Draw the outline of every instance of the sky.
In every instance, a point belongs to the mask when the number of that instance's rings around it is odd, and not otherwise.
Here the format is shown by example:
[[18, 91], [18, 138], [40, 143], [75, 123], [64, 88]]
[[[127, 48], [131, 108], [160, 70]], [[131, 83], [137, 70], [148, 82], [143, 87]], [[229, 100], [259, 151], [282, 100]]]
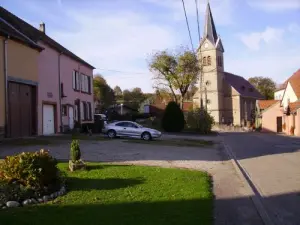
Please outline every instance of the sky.
[[[148, 68], [148, 63], [151, 56], [157, 50], [174, 49], [181, 45], [191, 48], [188, 32], [181, 0], [44, 0], [0, 0], [0, 5], [26, 21], [37, 28], [42, 21], [46, 24], [46, 34], [97, 68], [94, 73], [103, 75], [111, 87], [120, 86], [122, 90], [137, 87], [141, 87], [144, 92], [153, 92], [153, 86], [152, 75]], [[226, 71], [245, 77], [261, 76], [270, 77], [278, 83], [282, 83], [296, 71], [300, 68], [300, 0], [210, 0], [211, 8], [218, 34], [220, 35], [225, 50], [224, 57], [224, 65]], [[199, 44], [195, 0], [184, 0], [192, 36], [193, 48], [197, 48]], [[201, 37], [204, 25], [204, 18], [207, 0], [198, 0]]]

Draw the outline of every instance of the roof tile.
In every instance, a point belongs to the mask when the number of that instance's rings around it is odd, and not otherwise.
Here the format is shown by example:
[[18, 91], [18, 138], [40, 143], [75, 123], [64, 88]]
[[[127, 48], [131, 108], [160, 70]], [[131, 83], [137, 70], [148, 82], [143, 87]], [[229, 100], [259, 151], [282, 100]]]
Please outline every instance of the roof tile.
[[280, 101], [278, 100], [259, 100], [258, 103], [260, 109], [263, 110], [268, 108], [278, 102]]

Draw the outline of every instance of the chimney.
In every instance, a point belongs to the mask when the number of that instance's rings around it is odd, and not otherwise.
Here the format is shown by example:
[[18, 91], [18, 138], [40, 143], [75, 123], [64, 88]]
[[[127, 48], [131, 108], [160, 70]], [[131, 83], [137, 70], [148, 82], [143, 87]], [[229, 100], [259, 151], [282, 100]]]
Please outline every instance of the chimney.
[[40, 25], [39, 30], [44, 33], [45, 33], [45, 23], [42, 22]]

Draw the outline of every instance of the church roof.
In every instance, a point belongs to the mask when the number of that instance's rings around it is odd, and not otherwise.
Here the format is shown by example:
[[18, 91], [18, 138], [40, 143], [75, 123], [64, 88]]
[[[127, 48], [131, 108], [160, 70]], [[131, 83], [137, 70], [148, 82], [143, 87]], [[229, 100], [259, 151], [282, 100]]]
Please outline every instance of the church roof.
[[224, 77], [225, 81], [235, 89], [241, 96], [250, 97], [258, 99], [264, 99], [264, 97], [253, 87], [251, 83], [242, 77], [226, 72], [224, 72]]
[[204, 33], [203, 37], [204, 39], [206, 38], [212, 42], [215, 46], [218, 40], [218, 36], [216, 30], [216, 29], [213, 18], [209, 2], [207, 5], [205, 20], [204, 29]]

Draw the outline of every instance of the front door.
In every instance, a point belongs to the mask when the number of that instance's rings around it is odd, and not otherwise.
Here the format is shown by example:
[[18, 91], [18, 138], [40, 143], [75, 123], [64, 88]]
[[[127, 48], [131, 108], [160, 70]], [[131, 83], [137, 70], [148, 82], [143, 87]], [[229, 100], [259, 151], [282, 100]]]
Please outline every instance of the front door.
[[282, 132], [282, 117], [277, 117], [277, 131], [278, 133]]
[[68, 112], [69, 120], [69, 128], [72, 130], [74, 127], [74, 117], [73, 112], [74, 114], [73, 107], [69, 107], [69, 114]]
[[55, 133], [54, 124], [54, 106], [52, 105], [45, 105], [47, 104], [43, 105], [43, 135], [50, 135]]

